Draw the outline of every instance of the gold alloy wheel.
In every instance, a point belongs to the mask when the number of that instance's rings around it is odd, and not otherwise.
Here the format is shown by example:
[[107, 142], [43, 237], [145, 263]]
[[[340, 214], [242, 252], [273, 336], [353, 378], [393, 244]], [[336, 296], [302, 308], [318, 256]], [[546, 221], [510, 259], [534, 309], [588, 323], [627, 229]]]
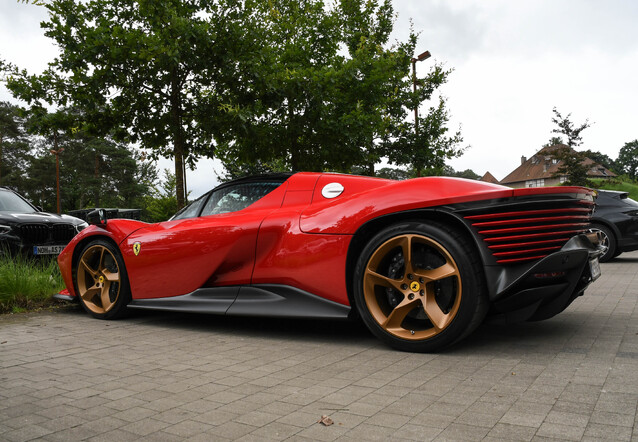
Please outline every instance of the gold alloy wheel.
[[78, 293], [87, 308], [94, 313], [99, 314], [104, 314], [111, 310], [117, 301], [120, 291], [121, 282], [119, 269], [116, 258], [110, 250], [102, 245], [95, 245], [85, 250], [78, 263], [77, 278], [77, 283]]
[[[416, 234], [407, 234], [395, 237], [385, 242], [375, 250], [368, 262], [363, 279], [363, 291], [368, 310], [376, 322], [387, 332], [397, 337], [408, 340], [419, 340], [428, 339], [440, 333], [448, 327], [456, 315], [460, 305], [462, 289], [459, 268], [450, 254], [441, 244], [430, 238]], [[394, 264], [395, 271], [390, 270]]]

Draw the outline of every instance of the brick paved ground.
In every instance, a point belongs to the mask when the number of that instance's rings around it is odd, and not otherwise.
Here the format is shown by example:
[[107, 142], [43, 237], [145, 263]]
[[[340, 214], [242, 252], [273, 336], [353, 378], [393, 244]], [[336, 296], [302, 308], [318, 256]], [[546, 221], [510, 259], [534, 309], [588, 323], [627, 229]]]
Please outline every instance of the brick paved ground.
[[[565, 312], [549, 321], [508, 326], [483, 325], [471, 338], [443, 354], [406, 354], [386, 348], [357, 323], [263, 320], [149, 313], [114, 322], [96, 321], [77, 309], [46, 313], [0, 317], [0, 440], [15, 441], [38, 439], [56, 441], [81, 440], [282, 440], [559, 440], [638, 440], [638, 308], [638, 253], [629, 253], [602, 267], [603, 276]], [[327, 428], [315, 422], [325, 414], [336, 422]]]

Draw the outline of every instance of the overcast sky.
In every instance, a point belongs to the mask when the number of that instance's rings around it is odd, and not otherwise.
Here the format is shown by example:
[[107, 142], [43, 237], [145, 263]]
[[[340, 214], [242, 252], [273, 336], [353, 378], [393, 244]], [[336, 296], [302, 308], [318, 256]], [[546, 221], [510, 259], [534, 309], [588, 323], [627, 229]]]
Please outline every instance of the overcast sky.
[[[555, 105], [563, 115], [572, 113], [572, 120], [579, 124], [587, 119], [594, 124], [583, 133], [583, 149], [597, 150], [615, 159], [624, 143], [638, 139], [638, 2], [631, 0], [539, 0], [519, 1], [497, 0], [393, 0], [398, 16], [394, 34], [397, 39], [405, 40], [411, 19], [415, 29], [421, 33], [417, 53], [429, 50], [434, 58], [417, 64], [422, 75], [433, 59], [455, 70], [442, 90], [453, 117], [452, 129], [461, 125], [466, 144], [471, 146], [462, 157], [449, 162], [457, 170], [471, 169], [482, 176], [487, 170], [500, 180], [519, 165], [521, 156], [531, 157], [552, 135], [552, 109]], [[19, 3], [15, 0], [0, 0], [0, 57], [34, 72], [40, 72], [55, 55], [56, 49], [43, 35], [38, 23], [47, 18], [43, 8]], [[191, 197], [197, 196], [212, 187], [210, 161], [202, 161], [195, 172], [188, 171], [188, 186], [192, 190]], [[0, 84], [0, 100], [10, 100], [8, 92]], [[172, 167], [172, 163], [166, 160], [160, 167]]]

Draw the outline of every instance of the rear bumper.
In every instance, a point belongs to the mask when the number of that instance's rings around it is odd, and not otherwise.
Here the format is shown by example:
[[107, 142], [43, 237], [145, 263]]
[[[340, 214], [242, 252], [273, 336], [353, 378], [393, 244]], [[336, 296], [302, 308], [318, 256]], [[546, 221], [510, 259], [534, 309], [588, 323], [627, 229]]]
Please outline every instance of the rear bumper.
[[563, 311], [576, 298], [581, 295], [590, 283], [599, 276], [598, 256], [602, 253], [598, 250], [596, 237], [582, 234], [571, 238], [562, 249], [538, 261], [528, 268], [515, 270], [505, 269], [498, 275], [497, 290], [492, 299], [492, 315], [508, 322], [515, 322], [525, 320], [540, 320], [549, 318]]

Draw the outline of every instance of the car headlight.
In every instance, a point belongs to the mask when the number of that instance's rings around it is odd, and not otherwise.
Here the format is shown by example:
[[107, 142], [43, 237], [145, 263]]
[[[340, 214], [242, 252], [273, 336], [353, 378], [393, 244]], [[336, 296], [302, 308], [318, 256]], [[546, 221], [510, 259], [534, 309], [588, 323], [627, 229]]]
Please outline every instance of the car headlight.
[[75, 225], [76, 233], [78, 233], [80, 232], [89, 226], [90, 225], [86, 222], [83, 222], [80, 224]]
[[6, 234], [10, 232], [11, 232], [11, 227], [7, 225], [0, 224], [0, 234]]

